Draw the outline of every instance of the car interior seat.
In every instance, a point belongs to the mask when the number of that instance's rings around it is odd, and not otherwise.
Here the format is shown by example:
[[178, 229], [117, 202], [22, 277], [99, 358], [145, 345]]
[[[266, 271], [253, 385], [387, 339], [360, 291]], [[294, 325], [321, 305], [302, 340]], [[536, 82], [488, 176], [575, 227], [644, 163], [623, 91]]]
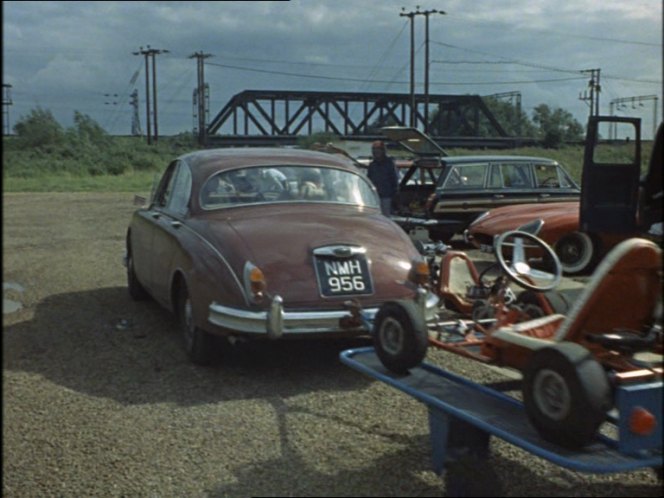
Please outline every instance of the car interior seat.
[[305, 181], [300, 188], [300, 198], [308, 200], [321, 200], [325, 198], [325, 191], [323, 187], [320, 187], [314, 183], [310, 181]]
[[580, 343], [591, 349], [596, 348], [592, 340], [587, 339], [588, 335], [609, 333], [615, 330], [627, 330], [639, 333], [651, 322], [661, 299], [662, 271], [662, 251], [654, 242], [640, 238], [632, 238], [624, 241], [613, 248], [598, 267], [567, 315], [555, 314], [523, 322], [499, 327], [487, 340], [497, 347], [516, 346], [530, 350], [537, 350], [554, 342], [567, 341]]

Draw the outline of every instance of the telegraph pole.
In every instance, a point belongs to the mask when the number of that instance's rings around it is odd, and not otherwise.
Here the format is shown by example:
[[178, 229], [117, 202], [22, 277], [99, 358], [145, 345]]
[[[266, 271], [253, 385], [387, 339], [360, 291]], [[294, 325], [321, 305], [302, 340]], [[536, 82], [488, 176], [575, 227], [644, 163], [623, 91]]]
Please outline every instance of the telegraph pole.
[[211, 57], [213, 55], [201, 52], [197, 52], [189, 56], [189, 58], [197, 58], [197, 88], [196, 93], [197, 97], [196, 102], [197, 107], [198, 129], [198, 137], [199, 145], [204, 145], [206, 141], [206, 119], [207, 111], [206, 90], [206, 86], [204, 78], [204, 59]]
[[588, 84], [590, 94], [586, 91], [579, 95], [579, 100], [589, 102], [590, 112], [591, 117], [599, 114], [599, 94], [601, 90], [600, 79], [600, 69], [581, 70], [581, 72], [586, 74], [590, 73], [591, 77]]
[[434, 9], [421, 12], [416, 12], [416, 14], [421, 14], [425, 16], [425, 63], [424, 88], [425, 98], [424, 121], [424, 132], [428, 134], [429, 128], [429, 119], [428, 115], [429, 99], [429, 26], [429, 15], [437, 13], [441, 15], [446, 15], [446, 12]]
[[9, 111], [10, 107], [13, 103], [11, 97], [11, 92], [12, 84], [3, 84], [2, 104], [3, 108], [3, 136], [11, 134], [10, 122]]
[[158, 139], [158, 127], [157, 104], [156, 68], [155, 56], [164, 53], [168, 53], [168, 50], [154, 49], [147, 45], [146, 49], [140, 48], [138, 52], [133, 52], [134, 55], [143, 55], [145, 59], [146, 98], [146, 114], [147, 136], [147, 143], [151, 145], [151, 130], [150, 107], [150, 68], [149, 59], [152, 58], [152, 83], [153, 93], [152, 97], [154, 121], [154, 132], [152, 135], [156, 143]]
[[406, 12], [402, 6], [402, 11], [399, 16], [410, 18], [410, 93], [411, 111], [410, 126], [416, 127], [416, 109], [415, 92], [414, 59], [414, 41], [415, 37], [414, 30], [414, 17], [422, 14], [425, 18], [425, 52], [424, 75], [425, 111], [424, 120], [424, 131], [428, 132], [428, 115], [429, 93], [429, 16], [432, 14], [438, 14], [445, 15], [446, 12], [434, 9], [430, 10], [420, 11], [420, 7], [416, 5], [416, 11]]
[[405, 8], [402, 7], [402, 11], [399, 15], [402, 17], [408, 17], [410, 21], [410, 105], [411, 109], [410, 116], [410, 126], [415, 128], [415, 120], [416, 116], [415, 111], [415, 87], [414, 64], [414, 17], [419, 11], [419, 5], [416, 12], [404, 12]]

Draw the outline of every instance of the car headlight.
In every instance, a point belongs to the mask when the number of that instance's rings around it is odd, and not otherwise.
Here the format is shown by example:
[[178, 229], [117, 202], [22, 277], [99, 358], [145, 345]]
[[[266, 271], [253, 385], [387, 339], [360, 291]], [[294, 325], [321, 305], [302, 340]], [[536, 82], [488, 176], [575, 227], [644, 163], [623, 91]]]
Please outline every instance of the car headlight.
[[261, 303], [265, 295], [265, 291], [267, 287], [267, 283], [264, 275], [261, 269], [252, 263], [247, 261], [244, 268], [244, 280], [245, 292], [251, 302], [256, 303]]
[[477, 223], [484, 218], [490, 214], [490, 211], [485, 211], [477, 217], [470, 223], [469, 227]]

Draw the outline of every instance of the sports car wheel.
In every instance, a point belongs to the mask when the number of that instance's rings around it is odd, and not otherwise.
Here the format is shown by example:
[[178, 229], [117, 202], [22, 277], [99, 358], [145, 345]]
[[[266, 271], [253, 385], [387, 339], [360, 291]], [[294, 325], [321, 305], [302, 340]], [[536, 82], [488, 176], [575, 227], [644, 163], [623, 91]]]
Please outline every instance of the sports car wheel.
[[525, 409], [530, 421], [544, 439], [569, 448], [581, 448], [593, 439], [612, 404], [611, 392], [607, 376], [601, 365], [594, 358], [588, 350], [575, 343], [565, 342], [537, 351], [524, 371], [523, 384], [523, 394]]
[[571, 275], [590, 271], [595, 263], [597, 251], [593, 240], [588, 234], [580, 232], [572, 232], [562, 237], [555, 245], [554, 249], [560, 260], [564, 273]]
[[391, 302], [383, 305], [378, 312], [375, 318], [373, 333], [373, 337], [376, 353], [385, 367], [396, 373], [406, 373], [409, 369], [418, 365], [425, 357], [428, 344], [428, 332], [425, 321], [419, 317], [418, 307], [413, 303], [401, 303]]
[[213, 361], [216, 351], [215, 349], [216, 345], [215, 337], [197, 327], [194, 322], [192, 304], [187, 288], [183, 285], [180, 289], [178, 304], [178, 317], [183, 336], [185, 348], [188, 356], [193, 363], [200, 365], [209, 365]]
[[141, 284], [138, 279], [135, 273], [134, 267], [134, 263], [131, 251], [128, 251], [126, 264], [127, 270], [127, 275], [128, 291], [132, 299], [139, 301], [145, 300], [149, 298], [149, 295], [145, 289]]

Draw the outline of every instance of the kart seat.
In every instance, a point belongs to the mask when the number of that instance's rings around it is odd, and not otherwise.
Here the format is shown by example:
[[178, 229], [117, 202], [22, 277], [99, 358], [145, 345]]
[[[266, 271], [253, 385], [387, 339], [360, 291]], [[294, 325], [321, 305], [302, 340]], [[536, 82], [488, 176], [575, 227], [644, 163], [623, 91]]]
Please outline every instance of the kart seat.
[[515, 324], [503, 326], [491, 334], [492, 342], [505, 343], [533, 350], [539, 349], [548, 345], [552, 342], [569, 341], [590, 345], [591, 341], [586, 340], [587, 335], [609, 333], [616, 329], [629, 330], [641, 333], [653, 318], [661, 296], [662, 251], [656, 244], [648, 240], [639, 238], [632, 238], [624, 241], [613, 248], [601, 263], [567, 315], [555, 314]]
[[480, 282], [479, 274], [475, 266], [466, 253], [459, 251], [454, 251], [448, 250], [441, 260], [441, 275], [439, 287], [439, 295], [442, 296], [447, 303], [458, 312], [468, 315], [472, 313], [473, 306], [473, 302], [465, 297], [469, 288], [479, 286]]

